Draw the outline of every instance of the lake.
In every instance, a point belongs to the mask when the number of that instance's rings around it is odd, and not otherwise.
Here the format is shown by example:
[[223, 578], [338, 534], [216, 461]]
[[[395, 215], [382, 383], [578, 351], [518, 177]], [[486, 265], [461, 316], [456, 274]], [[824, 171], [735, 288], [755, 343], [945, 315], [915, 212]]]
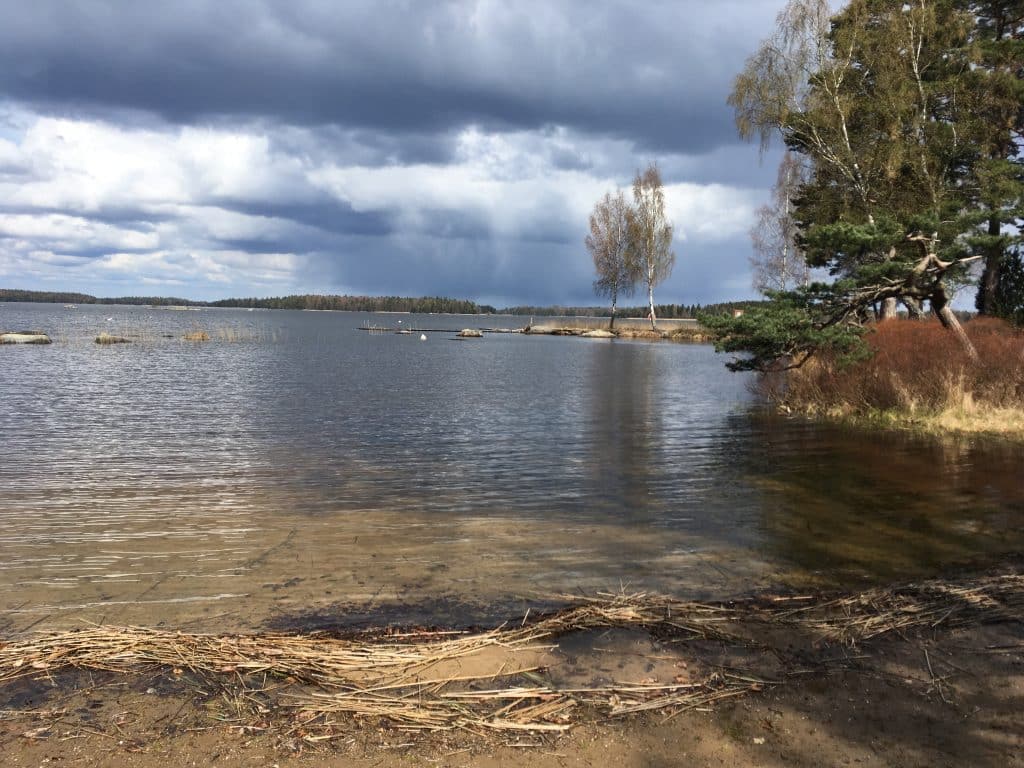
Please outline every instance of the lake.
[[[0, 346], [0, 631], [101, 622], [221, 630], [327, 627], [386, 621], [439, 623], [495, 620], [572, 593], [655, 590], [683, 597], [724, 598], [766, 588], [834, 588], [934, 574], [957, 564], [991, 561], [1024, 545], [1024, 447], [992, 441], [923, 439], [895, 433], [866, 433], [771, 415], [751, 395], [748, 376], [729, 373], [710, 346], [502, 334], [456, 342], [451, 331], [466, 327], [518, 327], [525, 318], [204, 309], [200, 311], [0, 303], [0, 330], [42, 329], [55, 339], [50, 347]], [[359, 331], [365, 326], [429, 328], [428, 337]], [[92, 339], [103, 330], [133, 338], [131, 345], [99, 346]], [[212, 340], [187, 343], [182, 334], [204, 329]]]

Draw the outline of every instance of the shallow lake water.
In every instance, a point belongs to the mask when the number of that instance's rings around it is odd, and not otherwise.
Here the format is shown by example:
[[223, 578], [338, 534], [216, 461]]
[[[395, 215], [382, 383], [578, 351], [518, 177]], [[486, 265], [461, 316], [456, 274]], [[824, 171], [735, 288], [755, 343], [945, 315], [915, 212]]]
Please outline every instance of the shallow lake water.
[[[897, 434], [869, 434], [769, 415], [709, 346], [491, 334], [477, 340], [452, 340], [457, 328], [522, 326], [524, 318], [227, 310], [178, 311], [137, 307], [0, 304], [0, 330], [41, 329], [54, 338], [52, 346], [0, 346], [0, 632], [98, 622], [172, 626], [206, 630], [325, 626], [378, 621], [464, 622], [489, 620], [575, 592], [656, 590], [684, 597], [723, 598], [765, 588], [845, 587], [934, 574], [957, 564], [990, 561], [1024, 544], [1024, 448], [991, 441], [938, 441]], [[427, 337], [358, 331], [366, 326], [427, 329]], [[101, 346], [92, 341], [101, 330], [133, 338], [132, 344]], [[207, 342], [184, 342], [182, 335], [198, 329], [212, 336]]]

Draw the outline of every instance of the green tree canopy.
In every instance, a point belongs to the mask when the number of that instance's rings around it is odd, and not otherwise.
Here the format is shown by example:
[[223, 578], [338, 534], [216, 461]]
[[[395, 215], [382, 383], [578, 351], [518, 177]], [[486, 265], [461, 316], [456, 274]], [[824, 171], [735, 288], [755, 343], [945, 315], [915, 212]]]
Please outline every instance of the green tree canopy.
[[970, 248], [980, 221], [976, 203], [984, 167], [978, 149], [990, 130], [976, 109], [985, 80], [977, 72], [978, 53], [972, 37], [976, 16], [956, 0], [853, 0], [830, 18], [826, 0], [791, 0], [780, 16], [777, 32], [748, 61], [730, 96], [741, 135], [767, 140], [778, 134], [790, 150], [805, 157], [811, 171], [795, 202], [801, 243], [810, 265], [827, 269], [834, 281], [787, 294], [776, 294], [761, 319], [772, 333], [753, 331], [749, 317], [722, 328], [723, 348], [753, 352], [751, 367], [775, 366], [779, 360], [813, 354], [816, 334], [821, 345], [844, 347], [873, 314], [894, 314], [897, 300], [915, 312], [924, 301], [974, 357], [974, 349], [949, 305], [953, 287], [980, 256]]

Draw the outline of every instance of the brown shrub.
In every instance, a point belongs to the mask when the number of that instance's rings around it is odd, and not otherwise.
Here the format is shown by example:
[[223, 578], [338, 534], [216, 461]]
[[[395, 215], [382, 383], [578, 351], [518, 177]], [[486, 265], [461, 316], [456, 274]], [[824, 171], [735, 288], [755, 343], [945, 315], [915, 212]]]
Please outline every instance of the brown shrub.
[[1024, 407], [1024, 335], [1000, 320], [981, 317], [966, 324], [965, 328], [979, 354], [979, 363], [972, 363], [957, 340], [936, 321], [890, 320], [875, 326], [865, 339], [872, 354], [866, 359], [846, 366], [831, 358], [816, 359], [788, 375], [785, 399], [793, 406], [819, 412], [850, 411], [856, 412], [897, 410], [938, 412], [952, 408], [1017, 408]]

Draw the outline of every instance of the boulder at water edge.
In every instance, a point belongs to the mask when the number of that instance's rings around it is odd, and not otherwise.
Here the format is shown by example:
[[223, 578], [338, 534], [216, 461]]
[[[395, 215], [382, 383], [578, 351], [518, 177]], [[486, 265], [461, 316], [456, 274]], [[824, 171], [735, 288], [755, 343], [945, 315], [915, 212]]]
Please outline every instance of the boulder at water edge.
[[462, 329], [457, 335], [462, 338], [481, 338], [484, 334], [480, 331], [475, 329]]
[[588, 338], [614, 338], [615, 334], [607, 330], [599, 329], [583, 332], [581, 336]]

